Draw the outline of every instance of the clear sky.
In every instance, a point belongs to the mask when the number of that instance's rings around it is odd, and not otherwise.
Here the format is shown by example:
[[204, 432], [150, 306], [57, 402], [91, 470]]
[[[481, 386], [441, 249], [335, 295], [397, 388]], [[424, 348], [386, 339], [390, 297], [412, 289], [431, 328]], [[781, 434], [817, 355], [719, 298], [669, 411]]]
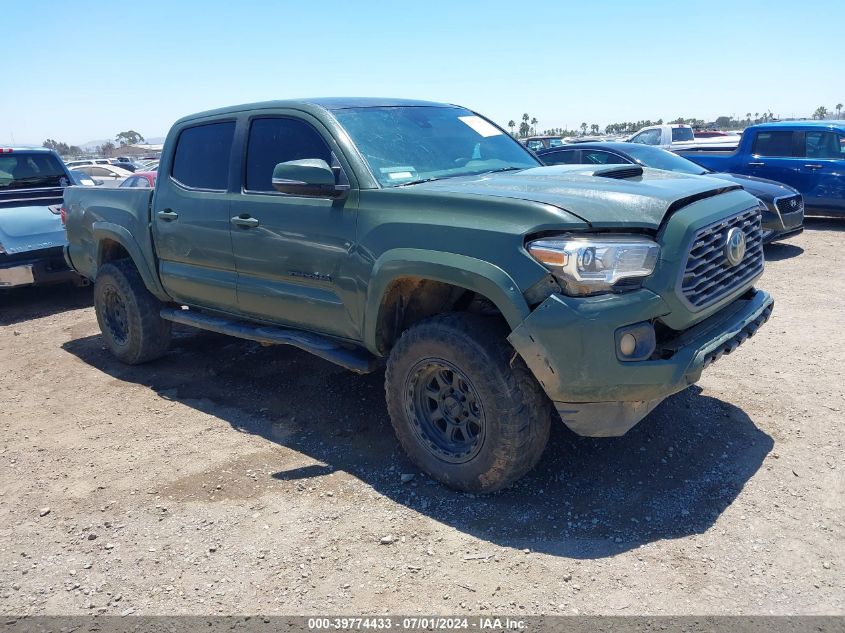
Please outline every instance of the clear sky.
[[737, 116], [769, 110], [780, 116], [808, 116], [821, 104], [830, 109], [845, 99], [845, 0], [786, 1], [782, 0], [598, 0], [534, 2], [446, 0], [345, 0], [184, 0], [94, 3], [39, 0], [3, 0], [0, 25], [4, 63], [0, 75], [0, 142], [41, 143], [46, 137], [74, 144], [111, 137], [131, 127], [147, 137], [163, 136], [173, 121], [182, 115], [224, 105], [271, 99], [316, 96], [396, 96], [458, 103], [482, 112], [503, 125], [526, 112], [538, 118], [541, 128], [659, 118]]

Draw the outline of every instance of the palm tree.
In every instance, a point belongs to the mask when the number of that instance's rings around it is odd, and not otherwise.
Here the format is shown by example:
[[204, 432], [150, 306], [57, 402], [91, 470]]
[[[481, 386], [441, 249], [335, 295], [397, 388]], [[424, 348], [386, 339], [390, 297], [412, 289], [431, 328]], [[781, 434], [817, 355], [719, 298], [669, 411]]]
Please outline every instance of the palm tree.
[[508, 125], [508, 126], [511, 130], [511, 135], [514, 136], [514, 129], [516, 124], [514, 120], [509, 120]]
[[821, 106], [816, 109], [812, 117], [821, 120], [825, 119], [828, 113], [826, 107]]
[[755, 113], [754, 116], [754, 121], [755, 123], [759, 122], [759, 113]]
[[583, 136], [584, 134], [585, 136], [588, 126], [586, 122], [582, 122], [580, 126], [580, 128]]
[[537, 132], [537, 128], [536, 127], [538, 123], [538, 121], [535, 116], [533, 119], [532, 117], [530, 122], [533, 129], [533, 132], [536, 136]]
[[835, 108], [837, 112], [837, 119], [841, 118], [841, 112], [843, 108], [843, 104], [841, 103], [837, 103], [835, 107]]
[[749, 124], [750, 124], [751, 120], [751, 114], [749, 111], [746, 115], [746, 119]]

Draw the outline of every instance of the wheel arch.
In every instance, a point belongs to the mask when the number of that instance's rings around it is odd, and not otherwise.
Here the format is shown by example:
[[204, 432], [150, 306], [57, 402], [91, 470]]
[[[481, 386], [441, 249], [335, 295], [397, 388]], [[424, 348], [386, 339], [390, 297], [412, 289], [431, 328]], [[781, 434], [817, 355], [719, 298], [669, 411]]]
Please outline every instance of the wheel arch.
[[[526, 318], [531, 311], [516, 282], [503, 270], [494, 264], [468, 256], [445, 252], [414, 249], [396, 249], [384, 253], [375, 263], [367, 294], [363, 332], [364, 343], [371, 352], [382, 356], [402, 331], [386, 332], [386, 325], [390, 319], [397, 290], [402, 295], [402, 287], [427, 282], [435, 285], [439, 292], [447, 293], [452, 290], [472, 293], [492, 304], [510, 328], [514, 328]], [[419, 318], [429, 316], [434, 313], [424, 311]], [[459, 297], [453, 295], [452, 301], [458, 301]]]
[[107, 222], [95, 222], [92, 227], [93, 235], [96, 245], [96, 260], [95, 279], [100, 267], [105, 263], [119, 259], [130, 259], [136, 268], [149, 291], [159, 299], [163, 301], [170, 300], [160, 283], [154, 270], [150, 268], [148, 258], [144, 257], [143, 251], [137, 241], [126, 228], [116, 224]]

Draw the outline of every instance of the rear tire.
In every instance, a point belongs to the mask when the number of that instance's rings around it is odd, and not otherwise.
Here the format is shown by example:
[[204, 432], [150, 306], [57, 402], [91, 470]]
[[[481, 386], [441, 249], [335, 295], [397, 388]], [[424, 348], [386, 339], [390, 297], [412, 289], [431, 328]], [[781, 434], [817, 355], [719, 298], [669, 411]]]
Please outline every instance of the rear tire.
[[386, 374], [387, 407], [398, 439], [411, 460], [422, 470], [442, 483], [461, 491], [488, 493], [507, 487], [536, 466], [548, 441], [551, 419], [551, 403], [529, 370], [507, 342], [505, 329], [492, 319], [469, 314], [452, 313], [433, 317], [415, 324], [402, 335], [389, 356]]
[[171, 336], [171, 323], [160, 317], [161, 302], [148, 291], [132, 260], [124, 259], [104, 264], [98, 271], [94, 286], [95, 312], [104, 339], [112, 354], [122, 362], [132, 365], [144, 363], [160, 357], [168, 350]]

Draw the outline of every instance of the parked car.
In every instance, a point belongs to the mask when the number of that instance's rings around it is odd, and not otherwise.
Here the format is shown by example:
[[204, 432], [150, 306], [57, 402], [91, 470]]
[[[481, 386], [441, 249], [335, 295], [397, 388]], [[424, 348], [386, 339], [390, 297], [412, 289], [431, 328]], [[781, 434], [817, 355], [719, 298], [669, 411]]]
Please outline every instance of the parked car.
[[80, 166], [91, 165], [110, 165], [109, 159], [102, 158], [104, 159], [83, 159], [73, 160], [65, 162], [65, 165], [70, 168], [75, 168]]
[[87, 174], [77, 170], [69, 170], [69, 174], [71, 178], [71, 182], [73, 185], [86, 186], [98, 186], [102, 184], [102, 181], [97, 181]]
[[532, 150], [536, 150], [545, 148], [562, 146], [564, 142], [562, 138], [558, 136], [541, 135], [539, 136], [532, 136], [520, 140], [525, 146]]
[[696, 138], [692, 126], [680, 124], [666, 124], [650, 126], [643, 128], [628, 139], [628, 142], [675, 150], [701, 146], [706, 146], [721, 149], [732, 149], [736, 147], [739, 137], [730, 136], [709, 138]]
[[157, 171], [142, 171], [140, 172], [136, 172], [125, 180], [120, 186], [122, 188], [150, 188], [154, 187], [157, 174]]
[[770, 242], [800, 233], [803, 229], [804, 202], [800, 193], [784, 184], [749, 176], [712, 172], [674, 153], [655, 147], [630, 143], [613, 143], [607, 142], [537, 151], [538, 156], [546, 165], [565, 164], [586, 164], [597, 165], [620, 164], [637, 164], [647, 167], [694, 175], [705, 175], [738, 184], [765, 204], [762, 221], [764, 242]]
[[697, 381], [706, 365], [737, 348], [768, 319], [774, 302], [766, 292], [753, 288], [764, 267], [759, 201], [737, 186], [715, 179], [647, 169], [634, 165], [544, 167], [530, 151], [485, 117], [458, 106], [416, 101], [372, 99], [325, 99], [241, 105], [185, 117], [174, 124], [164, 144], [160, 178], [153, 190], [69, 188], [66, 194], [69, 263], [95, 284], [95, 309], [105, 345], [123, 362], [136, 365], [166, 353], [173, 321], [264, 343], [290, 344], [362, 374], [386, 364], [386, 405], [400, 443], [420, 469], [455, 489], [488, 492], [507, 486], [533, 468], [548, 441], [552, 407], [572, 431], [587, 436], [621, 436], [665, 398]]
[[61, 218], [61, 210], [63, 190], [73, 179], [57, 153], [45, 148], [5, 148], [0, 148], [0, 289], [39, 284], [46, 284], [71, 281], [79, 283], [83, 279], [69, 268], [63, 256], [63, 248], [67, 242]]
[[681, 152], [681, 155], [713, 171], [747, 175], [777, 181], [793, 187], [803, 195], [807, 214], [826, 215], [845, 215], [845, 121], [793, 121], [768, 123], [747, 127], [735, 152], [710, 152], [703, 148], [693, 151]]
[[76, 169], [102, 182], [104, 187], [118, 187], [127, 178], [132, 175], [132, 172], [117, 166], [109, 165], [84, 165], [76, 167]]

